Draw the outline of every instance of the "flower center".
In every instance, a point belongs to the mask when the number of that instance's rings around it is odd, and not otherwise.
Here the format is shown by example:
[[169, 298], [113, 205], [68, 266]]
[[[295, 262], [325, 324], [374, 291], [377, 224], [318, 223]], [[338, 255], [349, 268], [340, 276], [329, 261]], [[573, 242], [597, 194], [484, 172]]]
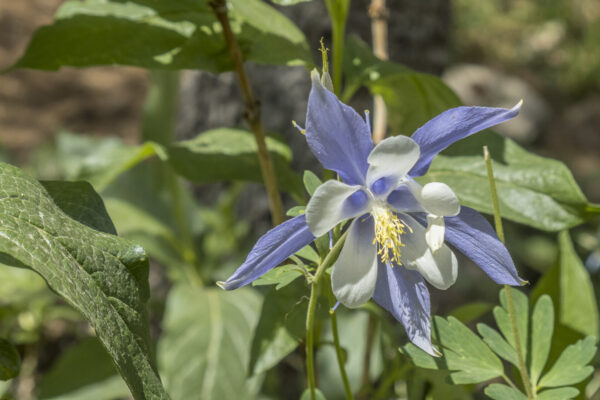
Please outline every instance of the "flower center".
[[413, 232], [411, 228], [398, 218], [396, 213], [386, 206], [374, 206], [371, 212], [375, 222], [375, 236], [372, 244], [377, 244], [378, 248], [378, 254], [382, 262], [387, 264], [391, 261], [391, 265], [396, 264], [401, 266], [401, 248], [404, 246], [401, 235], [406, 233], [406, 228], [411, 233]]

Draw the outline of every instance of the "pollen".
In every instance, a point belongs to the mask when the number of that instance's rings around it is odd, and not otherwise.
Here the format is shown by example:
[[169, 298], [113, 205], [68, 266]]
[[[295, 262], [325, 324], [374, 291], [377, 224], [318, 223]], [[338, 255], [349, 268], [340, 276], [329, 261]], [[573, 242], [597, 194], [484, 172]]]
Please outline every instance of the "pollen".
[[401, 260], [401, 250], [404, 245], [402, 242], [402, 235], [407, 233], [407, 229], [411, 233], [413, 232], [411, 228], [398, 218], [397, 214], [387, 207], [374, 207], [372, 213], [375, 223], [375, 236], [373, 241], [373, 245], [377, 245], [379, 257], [383, 263], [402, 265]]

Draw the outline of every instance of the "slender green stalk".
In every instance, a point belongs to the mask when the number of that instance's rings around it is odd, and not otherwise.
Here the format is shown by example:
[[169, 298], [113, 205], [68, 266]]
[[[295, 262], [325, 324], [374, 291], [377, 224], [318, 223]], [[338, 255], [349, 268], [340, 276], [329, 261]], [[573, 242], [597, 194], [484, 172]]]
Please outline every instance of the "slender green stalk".
[[318, 267], [313, 278], [311, 289], [311, 294], [308, 307], [306, 323], [306, 363], [309, 387], [311, 396], [311, 400], [316, 400], [315, 388], [314, 359], [314, 319], [318, 294], [318, 284], [321, 277], [325, 270], [331, 266], [337, 259], [345, 241], [347, 235], [347, 231], [340, 238], [332, 248], [321, 264]]
[[230, 25], [226, 4], [226, 0], [210, 0], [209, 3], [213, 10], [223, 29], [223, 33], [233, 61], [234, 67], [245, 104], [245, 111], [244, 115], [254, 135], [258, 150], [258, 158], [269, 201], [269, 204], [273, 225], [277, 225], [281, 223], [285, 220], [284, 211], [272, 159], [267, 149], [265, 139], [265, 134], [261, 119], [261, 115], [260, 104], [254, 96], [250, 83], [243, 64], [242, 54], [235, 36]]
[[[337, 317], [334, 311], [330, 309], [330, 314], [332, 330], [337, 359], [340, 372], [342, 379], [347, 400], [352, 400], [353, 396], [348, 379], [344, 364], [343, 352], [340, 344], [339, 337], [337, 322]], [[336, 300], [330, 285], [328, 285], [328, 294], [330, 307], [331, 309], [335, 306]]]
[[[509, 285], [504, 285], [506, 296], [509, 315], [510, 315], [511, 327], [516, 349], [520, 373], [522, 380], [528, 399], [534, 399], [535, 397], [523, 355], [522, 346], [518, 332], [516, 318], [516, 314], [512, 297], [511, 288]], [[486, 145], [483, 150], [490, 186], [494, 212], [494, 218], [497, 235], [504, 244], [505, 240], [500, 213], [498, 197], [496, 189], [495, 180], [493, 174], [491, 159]]]
[[342, 70], [344, 47], [344, 38], [346, 23], [350, 2], [350, 0], [325, 0], [326, 5], [329, 13], [332, 25], [333, 57], [333, 78], [334, 93], [339, 96], [341, 92]]

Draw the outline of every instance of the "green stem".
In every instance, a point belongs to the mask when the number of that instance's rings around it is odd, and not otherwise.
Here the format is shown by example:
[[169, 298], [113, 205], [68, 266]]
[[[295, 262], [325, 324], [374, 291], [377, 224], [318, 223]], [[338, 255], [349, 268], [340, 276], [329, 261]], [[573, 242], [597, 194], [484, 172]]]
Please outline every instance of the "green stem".
[[[337, 317], [334, 311], [330, 310], [331, 323], [334, 342], [338, 364], [340, 371], [343, 383], [346, 396], [347, 400], [352, 400], [353, 396], [348, 379], [344, 364], [343, 352], [340, 344], [339, 337], [337, 322]], [[336, 300], [330, 285], [328, 285], [328, 292], [330, 308], [331, 309], [335, 306]]]
[[311, 400], [316, 400], [315, 388], [314, 359], [313, 348], [314, 350], [314, 320], [318, 294], [318, 283], [324, 271], [332, 265], [337, 259], [345, 241], [347, 235], [347, 231], [340, 238], [332, 248], [321, 264], [318, 267], [313, 278], [311, 289], [311, 294], [308, 307], [306, 323], [306, 363], [309, 387], [311, 396]]
[[[531, 383], [523, 355], [522, 346], [518, 332], [516, 317], [511, 291], [510, 285], [504, 285], [506, 295], [508, 312], [510, 317], [511, 324], [511, 328], [513, 336], [518, 360], [520, 374], [528, 399], [533, 399], [536, 397], [533, 392]], [[497, 235], [504, 244], [505, 240], [500, 213], [498, 197], [492, 167], [491, 158], [488, 151], [487, 146], [483, 146], [483, 151], [490, 185], [492, 200], [494, 211], [494, 218]]]
[[349, 7], [350, 0], [325, 0], [332, 24], [332, 35], [333, 47], [332, 51], [333, 55], [333, 74], [332, 76], [334, 89], [334, 93], [339, 96], [341, 91], [342, 71], [344, 44], [344, 38], [346, 23]]

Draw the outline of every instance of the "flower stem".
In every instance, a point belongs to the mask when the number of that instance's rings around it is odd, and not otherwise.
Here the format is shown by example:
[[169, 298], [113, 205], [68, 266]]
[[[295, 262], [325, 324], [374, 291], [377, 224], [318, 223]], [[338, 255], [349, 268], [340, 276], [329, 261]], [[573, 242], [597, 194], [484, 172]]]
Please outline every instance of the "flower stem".
[[[504, 285], [506, 295], [508, 312], [510, 316], [511, 328], [514, 340], [516, 350], [520, 373], [522, 380], [528, 399], [534, 399], [531, 382], [528, 373], [524, 358], [516, 321], [516, 314], [512, 297], [511, 288], [509, 285]], [[497, 235], [504, 244], [505, 240], [500, 213], [498, 197], [492, 167], [491, 158], [488, 151], [487, 146], [483, 146], [483, 151], [490, 185], [492, 200], [494, 211], [494, 218]]]
[[333, 49], [333, 77], [334, 93], [339, 96], [341, 91], [342, 72], [342, 68], [344, 45], [344, 36], [350, 0], [325, 0], [326, 5], [329, 13], [332, 25]]
[[273, 164], [271, 157], [267, 149], [264, 130], [262, 125], [260, 105], [257, 99], [255, 98], [244, 67], [242, 56], [237, 40], [231, 28], [226, 7], [226, 0], [210, 0], [209, 3], [213, 10], [223, 29], [223, 33], [229, 49], [234, 65], [234, 67], [245, 104], [245, 110], [244, 115], [254, 135], [258, 150], [258, 158], [269, 201], [269, 204], [273, 225], [277, 225], [281, 223], [285, 220], [284, 211]]
[[[352, 400], [353, 396], [348, 379], [344, 364], [345, 362], [342, 349], [340, 345], [338, 329], [337, 322], [337, 317], [334, 311], [330, 310], [331, 323], [334, 342], [338, 364], [343, 383], [346, 396], [347, 400]], [[330, 308], [331, 309], [335, 306], [336, 300], [330, 285], [329, 285], [328, 289], [328, 293]]]
[[316, 400], [315, 388], [314, 359], [314, 320], [318, 294], [318, 283], [324, 271], [332, 265], [337, 259], [345, 241], [347, 235], [347, 231], [340, 238], [332, 248], [321, 264], [318, 267], [313, 278], [310, 297], [308, 307], [306, 323], [306, 364], [311, 400]]
[[[372, 0], [369, 9], [369, 14], [371, 18], [372, 41], [374, 54], [381, 60], [388, 60], [388, 29], [387, 20], [389, 12], [386, 6], [385, 0]], [[385, 101], [380, 94], [374, 95], [373, 114], [373, 125], [372, 136], [375, 143], [379, 142], [386, 136], [387, 122], [387, 109]]]

